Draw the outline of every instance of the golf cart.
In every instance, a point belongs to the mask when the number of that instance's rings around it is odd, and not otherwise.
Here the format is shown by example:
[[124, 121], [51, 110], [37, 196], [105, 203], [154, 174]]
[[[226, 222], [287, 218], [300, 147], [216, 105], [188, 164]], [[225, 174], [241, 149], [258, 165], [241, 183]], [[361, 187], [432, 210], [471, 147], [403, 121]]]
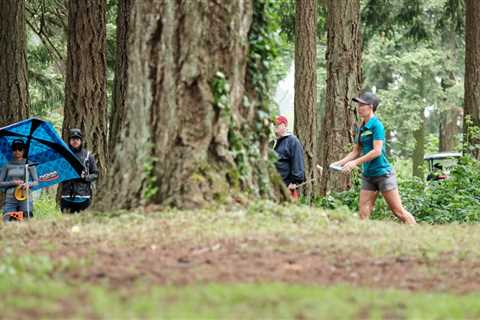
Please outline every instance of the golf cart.
[[441, 153], [430, 154], [425, 156], [424, 160], [428, 162], [428, 167], [429, 173], [426, 180], [433, 180], [435, 181], [447, 179], [450, 172], [452, 168], [456, 166], [458, 160], [463, 154], [456, 152], [439, 152]]

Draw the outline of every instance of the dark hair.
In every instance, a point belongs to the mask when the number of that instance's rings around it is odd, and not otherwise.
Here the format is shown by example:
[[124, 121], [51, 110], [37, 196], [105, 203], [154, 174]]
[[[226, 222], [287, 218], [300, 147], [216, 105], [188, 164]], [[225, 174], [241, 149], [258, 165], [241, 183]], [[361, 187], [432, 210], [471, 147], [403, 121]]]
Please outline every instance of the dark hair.
[[11, 145], [12, 150], [25, 150], [26, 145], [25, 144], [23, 140], [19, 139], [14, 139]]

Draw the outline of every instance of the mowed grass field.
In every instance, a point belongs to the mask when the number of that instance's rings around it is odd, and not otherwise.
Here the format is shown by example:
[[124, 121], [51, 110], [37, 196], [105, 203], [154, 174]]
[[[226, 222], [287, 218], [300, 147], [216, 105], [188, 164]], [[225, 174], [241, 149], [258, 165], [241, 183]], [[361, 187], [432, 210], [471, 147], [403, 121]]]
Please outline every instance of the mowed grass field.
[[11, 319], [290, 319], [480, 319], [480, 225], [419, 225], [412, 228], [393, 221], [361, 221], [349, 211], [325, 211], [302, 206], [258, 202], [247, 208], [222, 207], [195, 211], [159, 210], [153, 208], [131, 212], [90, 212], [74, 216], [62, 216], [52, 208], [40, 203], [38, 217], [27, 223], [13, 223], [0, 225], [0, 318]]

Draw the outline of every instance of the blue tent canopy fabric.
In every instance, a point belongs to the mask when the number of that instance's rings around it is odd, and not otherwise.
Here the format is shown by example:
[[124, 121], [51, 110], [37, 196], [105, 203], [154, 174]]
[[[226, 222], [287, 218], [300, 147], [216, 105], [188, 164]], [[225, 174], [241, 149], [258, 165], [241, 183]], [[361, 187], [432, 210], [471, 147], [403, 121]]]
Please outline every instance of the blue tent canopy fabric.
[[2, 128], [0, 128], [0, 168], [12, 159], [11, 143], [16, 139], [22, 139], [26, 145], [25, 157], [31, 165], [35, 165], [39, 179], [39, 184], [31, 189], [38, 189], [50, 186], [68, 180], [80, 178], [81, 174], [84, 169], [83, 165], [75, 156], [50, 123], [38, 118], [31, 118]]

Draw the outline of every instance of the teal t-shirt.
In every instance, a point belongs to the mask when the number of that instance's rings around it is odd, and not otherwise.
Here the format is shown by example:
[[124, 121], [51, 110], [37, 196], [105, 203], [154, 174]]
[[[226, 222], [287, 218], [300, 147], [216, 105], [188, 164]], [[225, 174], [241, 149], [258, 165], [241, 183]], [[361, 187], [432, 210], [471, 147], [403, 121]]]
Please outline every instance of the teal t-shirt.
[[357, 132], [355, 142], [360, 144], [362, 156], [370, 152], [374, 147], [374, 140], [380, 140], [384, 141], [381, 155], [374, 159], [363, 164], [363, 175], [367, 177], [375, 177], [385, 175], [392, 171], [391, 166], [386, 157], [385, 140], [385, 133], [384, 126], [376, 116], [374, 116], [365, 124], [363, 124]]

